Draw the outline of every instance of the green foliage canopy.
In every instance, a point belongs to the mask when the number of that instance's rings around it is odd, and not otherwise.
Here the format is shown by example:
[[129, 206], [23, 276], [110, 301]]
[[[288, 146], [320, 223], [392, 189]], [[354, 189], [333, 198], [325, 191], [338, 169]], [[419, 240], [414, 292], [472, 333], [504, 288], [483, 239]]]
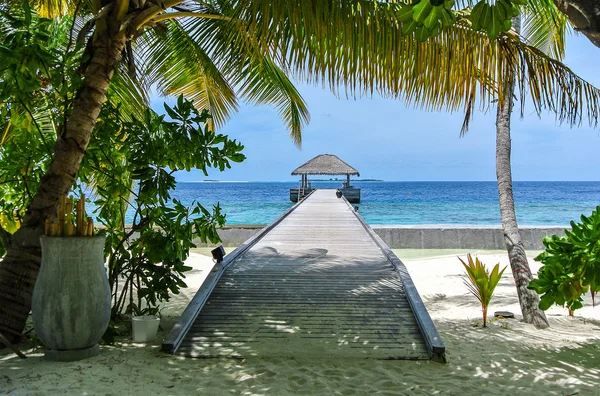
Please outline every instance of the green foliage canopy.
[[69, 24], [69, 17], [56, 21], [40, 18], [26, 6], [21, 11], [8, 13], [0, 9], [0, 164], [0, 236], [0, 257], [4, 254], [9, 237], [19, 226], [27, 206], [48, 163], [55, 140], [60, 133], [59, 125], [69, 111], [69, 103], [81, 82], [79, 75], [75, 72], [82, 50], [76, 47], [66, 50], [65, 39]]
[[[199, 112], [192, 103], [179, 97], [174, 107], [165, 106], [166, 115], [161, 116], [144, 106], [144, 101], [126, 74], [118, 71], [94, 131], [91, 142], [78, 173], [73, 189], [92, 197], [96, 207], [96, 217], [105, 228], [108, 269], [113, 295], [113, 314], [155, 312], [159, 303], [184, 286], [184, 272], [189, 269], [183, 263], [196, 240], [218, 242], [216, 227], [224, 224], [225, 216], [218, 205], [209, 210], [196, 201], [187, 207], [169, 195], [176, 185], [174, 174], [177, 170], [201, 169], [206, 175], [212, 169], [223, 170], [245, 159], [241, 144], [211, 130], [209, 126], [210, 116], [206, 111]], [[0, 257], [4, 255], [12, 234], [19, 228], [27, 207], [50, 160], [54, 143], [62, 134], [62, 129], [71, 110], [72, 100], [82, 81], [78, 67], [85, 59], [84, 48], [69, 33], [76, 23], [70, 17], [54, 20], [40, 18], [26, 6], [21, 12], [0, 13], [0, 163]], [[132, 227], [125, 226], [125, 213], [129, 209], [135, 213]]]
[[[94, 203], [98, 209], [97, 217], [105, 229], [100, 232], [106, 235], [105, 254], [107, 258], [110, 284], [113, 295], [113, 316], [123, 313], [136, 314], [157, 313], [159, 303], [168, 300], [171, 294], [177, 294], [181, 287], [186, 287], [183, 274], [191, 268], [184, 265], [190, 249], [196, 246], [194, 240], [217, 243], [219, 238], [215, 228], [225, 223], [225, 217], [218, 204], [209, 211], [196, 201], [187, 206], [169, 195], [176, 186], [175, 172], [179, 170], [199, 169], [208, 175], [208, 168], [223, 170], [230, 167], [232, 162], [242, 162], [246, 157], [241, 153], [243, 145], [211, 130], [207, 122], [210, 117], [207, 111], [200, 112], [180, 95], [174, 107], [164, 106], [170, 120], [147, 109], [142, 120], [121, 121], [119, 108], [105, 106], [100, 118], [99, 126], [80, 170], [82, 182], [93, 187], [97, 193]], [[129, 208], [134, 212], [132, 224], [125, 226], [125, 213]]]
[[530, 98], [539, 115], [544, 109], [554, 112], [558, 120], [576, 124], [587, 118], [593, 124], [597, 123], [600, 93], [564, 66], [510, 29], [510, 21], [517, 11], [528, 10], [547, 26], [565, 21], [551, 0], [512, 0], [490, 1], [454, 0], [385, 1], [363, 0], [209, 0], [205, 1], [183, 0], [136, 2], [117, 0], [102, 3], [88, 2], [74, 3], [68, 0], [36, 0], [34, 5], [46, 16], [78, 13], [80, 20], [75, 35], [87, 40], [113, 23], [129, 33], [130, 40], [121, 68], [135, 72], [143, 91], [154, 85], [163, 94], [184, 95], [200, 109], [207, 108], [219, 127], [237, 108], [239, 98], [253, 103], [273, 105], [285, 121], [295, 143], [301, 144], [301, 128], [309, 119], [307, 107], [290, 80], [329, 85], [336, 94], [342, 88], [350, 95], [379, 93], [384, 96], [405, 99], [408, 103], [430, 110], [465, 111], [467, 123], [479, 103], [483, 110], [496, 99], [503, 101], [502, 84], [507, 75], [515, 75], [522, 113], [526, 99]]

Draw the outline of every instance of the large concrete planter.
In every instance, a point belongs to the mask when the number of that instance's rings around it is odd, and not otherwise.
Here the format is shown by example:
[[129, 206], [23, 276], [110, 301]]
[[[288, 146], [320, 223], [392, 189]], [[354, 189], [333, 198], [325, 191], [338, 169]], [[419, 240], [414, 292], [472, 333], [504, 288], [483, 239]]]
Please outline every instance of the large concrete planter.
[[85, 237], [51, 237], [41, 236], [42, 264], [33, 293], [32, 310], [33, 321], [36, 333], [47, 349], [45, 355], [46, 359], [67, 361], [78, 360], [99, 354], [98, 343], [107, 328], [110, 318], [110, 290], [104, 264], [103, 252], [105, 238], [101, 236]]

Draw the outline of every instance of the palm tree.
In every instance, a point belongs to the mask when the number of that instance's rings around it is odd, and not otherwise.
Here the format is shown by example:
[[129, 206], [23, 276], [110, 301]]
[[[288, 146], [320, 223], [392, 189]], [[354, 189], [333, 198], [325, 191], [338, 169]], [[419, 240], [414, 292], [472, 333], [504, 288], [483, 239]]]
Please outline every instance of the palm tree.
[[[512, 187], [510, 120], [514, 103], [513, 97], [514, 93], [514, 81], [509, 78], [506, 82], [504, 89], [506, 93], [504, 103], [497, 106], [496, 119], [496, 171], [502, 227], [506, 246], [523, 316], [525, 322], [534, 324], [536, 328], [545, 328], [549, 326], [545, 313], [538, 308], [539, 300], [538, 294], [526, 287], [533, 278], [517, 223]], [[520, 33], [521, 18], [519, 16], [513, 19], [513, 28], [516, 33]]]
[[82, 27], [79, 36], [87, 41], [87, 60], [82, 66], [84, 77], [62, 135], [57, 139], [52, 160], [33, 198], [21, 227], [14, 235], [6, 256], [0, 265], [0, 330], [13, 338], [21, 332], [29, 312], [30, 300], [40, 261], [39, 239], [44, 219], [54, 216], [59, 197], [65, 195], [72, 185], [115, 71], [120, 69], [136, 70], [142, 87], [158, 86], [163, 93], [183, 93], [200, 107], [209, 108], [219, 124], [235, 109], [234, 91], [239, 92], [252, 102], [275, 104], [288, 123], [293, 139], [300, 144], [300, 126], [307, 118], [301, 99], [286, 76], [309, 82], [326, 84], [335, 91], [343, 88], [350, 96], [378, 92], [384, 96], [400, 98], [431, 110], [462, 110], [471, 115], [476, 103], [489, 104], [494, 97], [504, 104], [504, 93], [499, 75], [504, 71], [514, 75], [521, 92], [527, 89], [541, 93], [535, 99], [536, 108], [566, 109], [558, 113], [558, 119], [575, 122], [588, 113], [597, 118], [595, 105], [586, 107], [581, 103], [587, 100], [598, 101], [600, 94], [559, 63], [521, 42], [516, 34], [506, 33], [497, 41], [472, 30], [469, 21], [458, 14], [457, 22], [442, 29], [441, 33], [424, 42], [415, 32], [402, 34], [401, 10], [404, 3], [367, 0], [342, 1], [310, 0], [148, 0], [115, 0], [84, 2], [50, 0], [37, 2], [41, 15], [53, 16], [67, 11], [74, 14]]
[[[534, 324], [536, 328], [545, 328], [549, 326], [545, 313], [538, 307], [539, 297], [535, 291], [528, 289], [528, 284], [533, 278], [517, 223], [513, 197], [511, 163], [511, 114], [513, 109], [515, 85], [513, 79], [509, 77], [504, 81], [505, 98], [504, 103], [498, 105], [496, 113], [496, 169], [501, 217], [505, 242], [513, 275], [517, 289], [521, 309], [525, 322]], [[514, 32], [522, 35], [524, 41], [548, 54], [556, 59], [561, 59], [564, 55], [565, 34], [567, 26], [565, 18], [553, 7], [540, 7], [539, 3], [535, 1], [524, 10], [525, 30], [521, 29], [521, 16], [514, 18], [512, 22]]]

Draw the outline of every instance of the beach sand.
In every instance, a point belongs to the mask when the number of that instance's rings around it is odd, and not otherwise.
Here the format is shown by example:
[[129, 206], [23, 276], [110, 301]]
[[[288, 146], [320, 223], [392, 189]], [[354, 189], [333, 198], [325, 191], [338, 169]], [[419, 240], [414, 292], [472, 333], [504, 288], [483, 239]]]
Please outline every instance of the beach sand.
[[[466, 395], [493, 394], [600, 395], [600, 308], [592, 308], [590, 298], [586, 297], [585, 308], [576, 312], [576, 318], [569, 318], [565, 309], [556, 306], [547, 312], [551, 329], [538, 330], [519, 321], [519, 307], [510, 269], [505, 272], [490, 306], [490, 314], [497, 310], [508, 310], [517, 314], [517, 319], [491, 319], [487, 328], [481, 328], [481, 312], [476, 299], [468, 293], [463, 283], [464, 271], [456, 256], [464, 257], [467, 251], [430, 251], [396, 250], [396, 254], [404, 261], [446, 345], [448, 364], [425, 361], [392, 361], [337, 359], [331, 356], [313, 360], [250, 358], [245, 360], [223, 359], [188, 359], [176, 357], [160, 352], [160, 339], [174, 323], [178, 315], [185, 307], [212, 266], [207, 249], [197, 249], [188, 261], [195, 269], [186, 279], [189, 287], [164, 307], [159, 340], [150, 344], [136, 344], [121, 336], [115, 346], [101, 346], [101, 356], [77, 362], [64, 363], [43, 361], [43, 350], [31, 342], [21, 346], [30, 358], [22, 360], [4, 350], [0, 352], [0, 394], [152, 395], [156, 394], [257, 395], [313, 394], [364, 395], [373, 393], [395, 395]], [[508, 265], [506, 252], [472, 251], [488, 265]], [[539, 265], [530, 259], [530, 264], [536, 272]]]

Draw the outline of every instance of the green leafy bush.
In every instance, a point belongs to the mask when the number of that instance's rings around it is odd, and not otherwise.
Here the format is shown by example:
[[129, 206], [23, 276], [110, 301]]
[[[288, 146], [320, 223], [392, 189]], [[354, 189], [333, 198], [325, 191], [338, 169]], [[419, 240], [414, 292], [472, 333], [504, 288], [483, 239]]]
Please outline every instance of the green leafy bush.
[[465, 268], [468, 276], [468, 280], [464, 280], [465, 285], [467, 286], [469, 290], [480, 302], [482, 307], [483, 323], [483, 327], [487, 327], [487, 310], [493, 296], [494, 291], [506, 268], [506, 267], [499, 272], [499, 263], [494, 266], [491, 273], [487, 270], [485, 266], [477, 257], [475, 262], [469, 253], [467, 256], [468, 263], [459, 258], [459, 259]]
[[[105, 104], [99, 129], [82, 164], [82, 182], [95, 188], [96, 194], [97, 218], [105, 227], [106, 242], [105, 253], [108, 262], [109, 280], [113, 297], [113, 318], [121, 313], [137, 315], [157, 313], [160, 302], [169, 300], [170, 295], [179, 293], [180, 288], [185, 287], [184, 273], [192, 268], [183, 265], [195, 238], [203, 242], [219, 242], [216, 228], [226, 222], [218, 204], [209, 210], [195, 201], [188, 207], [169, 195], [176, 186], [175, 172], [179, 170], [201, 169], [207, 175], [209, 167], [223, 170], [230, 167], [230, 162], [241, 162], [246, 158], [241, 152], [243, 146], [221, 134], [216, 134], [207, 127], [209, 115], [206, 111], [199, 113], [190, 102], [179, 97], [175, 107], [164, 106], [172, 121], [147, 109], [143, 119], [123, 122], [118, 109]], [[134, 212], [132, 224], [125, 225], [125, 214], [130, 207]]]
[[580, 223], [571, 222], [571, 230], [565, 230], [565, 237], [560, 237], [555, 235], [546, 237], [542, 240], [546, 250], [534, 259], [543, 264], [538, 274], [538, 278], [529, 283], [529, 288], [535, 290], [541, 297], [539, 305], [542, 310], [547, 310], [554, 304], [567, 307], [571, 316], [574, 311], [583, 307], [582, 295], [589, 290], [594, 294], [600, 290], [600, 206], [588, 217], [582, 215]]

